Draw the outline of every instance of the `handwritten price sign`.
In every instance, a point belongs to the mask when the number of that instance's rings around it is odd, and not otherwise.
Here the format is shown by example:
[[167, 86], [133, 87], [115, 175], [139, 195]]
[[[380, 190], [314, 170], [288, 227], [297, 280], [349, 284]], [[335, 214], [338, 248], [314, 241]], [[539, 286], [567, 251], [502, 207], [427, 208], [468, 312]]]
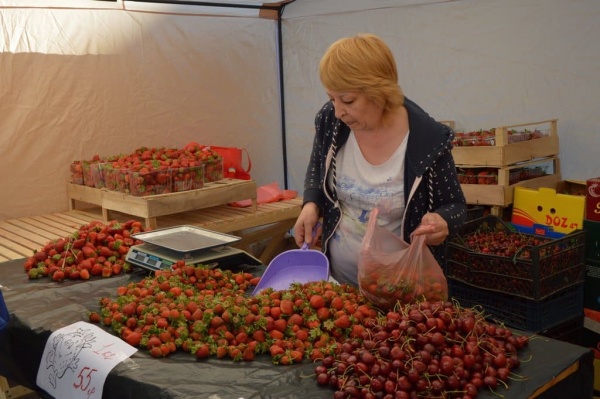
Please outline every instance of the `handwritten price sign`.
[[51, 335], [46, 343], [43, 356], [38, 371], [36, 383], [41, 388], [56, 398], [67, 399], [86, 399], [101, 398], [104, 383], [110, 371], [119, 363], [132, 355], [138, 350], [116, 337], [108, 333], [96, 326], [85, 322], [79, 322], [58, 330]]

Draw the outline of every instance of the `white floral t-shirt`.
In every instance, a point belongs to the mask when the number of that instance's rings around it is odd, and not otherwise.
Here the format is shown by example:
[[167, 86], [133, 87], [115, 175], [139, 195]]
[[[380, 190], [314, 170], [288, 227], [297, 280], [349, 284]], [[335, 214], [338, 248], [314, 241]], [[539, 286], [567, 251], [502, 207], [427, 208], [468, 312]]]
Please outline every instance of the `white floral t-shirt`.
[[[379, 209], [378, 224], [400, 237], [401, 225], [405, 207], [404, 198], [404, 163], [408, 138], [408, 134], [392, 156], [387, 161], [380, 165], [371, 165], [363, 156], [352, 131], [346, 143], [340, 150], [336, 159], [337, 172], [336, 177], [336, 188], [341, 207], [342, 215], [341, 221], [329, 243], [331, 264], [331, 273], [334, 279], [341, 283], [351, 284], [357, 287], [357, 255], [366, 230], [369, 212], [375, 208]], [[327, 184], [334, 184], [331, 176]]]

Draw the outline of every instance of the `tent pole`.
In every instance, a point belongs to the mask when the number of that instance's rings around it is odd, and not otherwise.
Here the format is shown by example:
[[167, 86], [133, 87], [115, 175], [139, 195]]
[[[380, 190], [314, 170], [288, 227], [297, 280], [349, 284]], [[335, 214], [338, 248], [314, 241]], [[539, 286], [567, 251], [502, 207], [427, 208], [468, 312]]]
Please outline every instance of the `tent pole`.
[[279, 79], [280, 103], [281, 126], [282, 136], [282, 149], [284, 173], [284, 189], [288, 190], [288, 168], [287, 153], [286, 134], [285, 111], [284, 88], [283, 52], [282, 35], [282, 15], [285, 4], [279, 11], [279, 17], [277, 20], [277, 40]]

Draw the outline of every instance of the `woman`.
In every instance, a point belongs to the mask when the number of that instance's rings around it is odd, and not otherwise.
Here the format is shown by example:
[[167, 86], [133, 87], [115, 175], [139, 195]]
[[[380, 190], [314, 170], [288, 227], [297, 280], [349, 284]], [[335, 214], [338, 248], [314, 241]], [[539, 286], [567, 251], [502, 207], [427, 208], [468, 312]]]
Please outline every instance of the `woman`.
[[[435, 121], [416, 104], [404, 97], [398, 82], [396, 65], [390, 49], [379, 37], [369, 34], [360, 34], [354, 37], [342, 39], [332, 44], [321, 60], [319, 68], [321, 81], [330, 100], [319, 111], [315, 120], [316, 134], [306, 175], [303, 207], [294, 228], [296, 243], [300, 246], [305, 242], [315, 244], [317, 236], [312, 231], [319, 218], [323, 216], [322, 249], [330, 260], [332, 276], [339, 282], [357, 286], [357, 254], [365, 233], [368, 213], [375, 208], [379, 210], [378, 224], [401, 236], [401, 227], [404, 216], [403, 238], [409, 243], [411, 233], [426, 235], [426, 241], [440, 265], [444, 265], [445, 238], [457, 231], [467, 217], [465, 199], [461, 190], [451, 152], [453, 133], [450, 128]], [[415, 189], [410, 201], [406, 204], [411, 189]]]

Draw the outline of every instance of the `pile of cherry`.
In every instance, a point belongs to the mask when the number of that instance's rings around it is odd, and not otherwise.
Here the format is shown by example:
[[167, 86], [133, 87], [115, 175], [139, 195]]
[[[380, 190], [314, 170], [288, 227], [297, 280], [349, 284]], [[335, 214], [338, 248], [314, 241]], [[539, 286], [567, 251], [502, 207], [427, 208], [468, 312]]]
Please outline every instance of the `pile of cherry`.
[[362, 339], [352, 338], [345, 341], [336, 355], [326, 356], [315, 369], [317, 383], [322, 386], [329, 386], [335, 389], [334, 398], [384, 398], [388, 399], [457, 398], [467, 399], [475, 398], [481, 389], [494, 389], [500, 384], [506, 385], [509, 378], [519, 380], [524, 378], [511, 372], [521, 364], [517, 352], [529, 343], [527, 336], [513, 335], [512, 330], [488, 323], [474, 308], [462, 308], [449, 302], [423, 302], [402, 307], [396, 311], [391, 311], [373, 322], [362, 335]]

